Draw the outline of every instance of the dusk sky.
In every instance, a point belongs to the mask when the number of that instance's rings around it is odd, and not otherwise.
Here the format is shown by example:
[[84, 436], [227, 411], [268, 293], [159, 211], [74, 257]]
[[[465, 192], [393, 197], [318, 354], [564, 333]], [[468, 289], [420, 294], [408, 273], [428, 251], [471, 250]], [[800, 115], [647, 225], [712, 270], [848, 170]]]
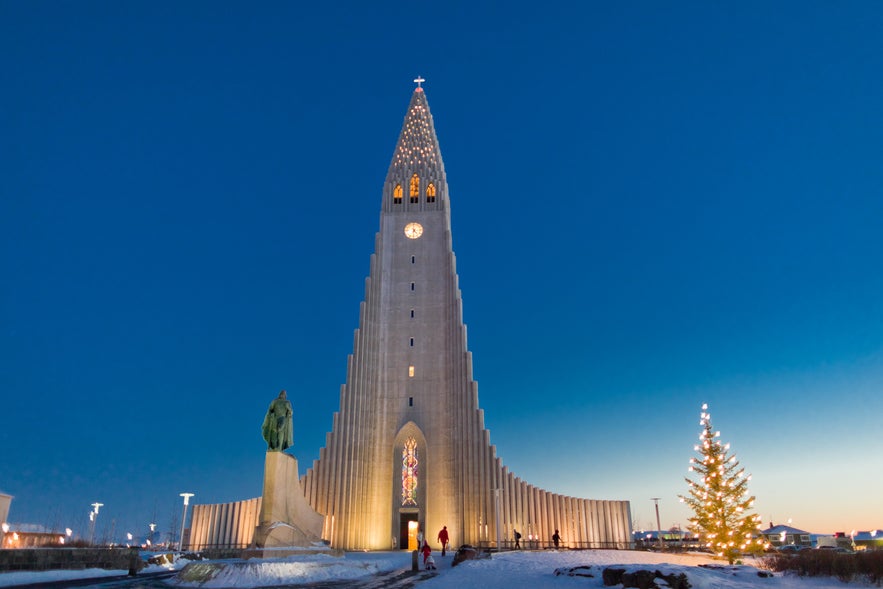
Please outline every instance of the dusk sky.
[[121, 2], [0, 0], [0, 491], [14, 495], [9, 521], [71, 528], [86, 537], [90, 503], [103, 502], [98, 530], [144, 534], [153, 520], [164, 534], [180, 523], [182, 491], [195, 492], [194, 503], [218, 503], [260, 496], [265, 446], [259, 429], [268, 405], [283, 387], [294, 405], [294, 451], [303, 472], [319, 454], [338, 404], [379, 220], [382, 187], [417, 75], [422, 75], [447, 171], [457, 267], [480, 402], [497, 453], [514, 474], [548, 491], [594, 499], [629, 499], [636, 528], [656, 528], [652, 497], [659, 497], [662, 526], [686, 525], [688, 512], [678, 501], [698, 434], [701, 403], [752, 478], [762, 519], [820, 533], [883, 528], [883, 138], [883, 3], [870, 1], [732, 2]]

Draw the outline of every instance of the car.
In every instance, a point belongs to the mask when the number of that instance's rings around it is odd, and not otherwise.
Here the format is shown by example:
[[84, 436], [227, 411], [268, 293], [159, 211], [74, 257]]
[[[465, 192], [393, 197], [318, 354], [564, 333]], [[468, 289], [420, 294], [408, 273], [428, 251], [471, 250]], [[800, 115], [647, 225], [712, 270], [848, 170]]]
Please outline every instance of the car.
[[854, 551], [849, 550], [845, 548], [838, 546], [820, 546], [816, 548], [818, 550], [838, 554], [854, 554]]
[[809, 547], [800, 545], [792, 544], [788, 544], [777, 547], [777, 550], [781, 553], [795, 554], [800, 551]]

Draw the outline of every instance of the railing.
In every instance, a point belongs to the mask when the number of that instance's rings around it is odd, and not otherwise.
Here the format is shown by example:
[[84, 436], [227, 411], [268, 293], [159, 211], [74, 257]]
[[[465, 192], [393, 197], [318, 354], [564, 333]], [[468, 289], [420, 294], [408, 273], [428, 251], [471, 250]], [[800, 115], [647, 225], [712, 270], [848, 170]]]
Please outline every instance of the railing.
[[[497, 543], [490, 541], [482, 541], [478, 543], [476, 547], [484, 551], [510, 551], [518, 549], [535, 551], [544, 550], [552, 550], [556, 549], [554, 542], [545, 540], [530, 540], [522, 538], [519, 542], [519, 548], [515, 548], [515, 540], [502, 540], [498, 548]], [[633, 542], [618, 542], [614, 541], [600, 542], [570, 542], [560, 541], [557, 550], [584, 550], [599, 549], [612, 550], [628, 550], [636, 548]]]
[[240, 550], [252, 547], [254, 546], [249, 543], [218, 543], [214, 544], [198, 543], [189, 544], [185, 542], [184, 547], [184, 551], [197, 552], [203, 552], [213, 550], [232, 550], [236, 549]]

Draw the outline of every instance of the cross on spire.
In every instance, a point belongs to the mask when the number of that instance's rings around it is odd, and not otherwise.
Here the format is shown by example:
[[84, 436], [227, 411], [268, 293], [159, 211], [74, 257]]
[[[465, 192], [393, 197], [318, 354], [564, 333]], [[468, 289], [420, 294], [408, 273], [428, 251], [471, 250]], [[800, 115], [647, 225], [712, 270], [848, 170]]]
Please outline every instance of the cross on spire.
[[417, 85], [418, 88], [422, 88], [421, 84], [426, 81], [425, 79], [418, 75], [418, 77], [412, 81], [418, 84]]

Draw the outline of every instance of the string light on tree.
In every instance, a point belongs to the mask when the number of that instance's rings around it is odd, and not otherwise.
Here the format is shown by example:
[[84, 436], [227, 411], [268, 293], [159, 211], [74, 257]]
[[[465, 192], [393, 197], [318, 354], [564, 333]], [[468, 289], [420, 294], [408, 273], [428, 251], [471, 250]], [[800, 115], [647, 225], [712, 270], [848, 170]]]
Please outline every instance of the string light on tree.
[[689, 472], [694, 473], [699, 480], [685, 479], [689, 487], [689, 494], [680, 496], [681, 501], [687, 504], [693, 511], [688, 528], [704, 541], [706, 546], [719, 556], [726, 557], [731, 565], [741, 553], [762, 551], [768, 546], [757, 531], [761, 521], [760, 516], [750, 513], [756, 497], [750, 495], [748, 484], [751, 478], [739, 465], [735, 455], [729, 455], [730, 445], [720, 442], [720, 431], [715, 432], [712, 427], [711, 417], [707, 404], [703, 404], [699, 422], [703, 429], [699, 436], [700, 443], [693, 447], [700, 457], [690, 459]]

